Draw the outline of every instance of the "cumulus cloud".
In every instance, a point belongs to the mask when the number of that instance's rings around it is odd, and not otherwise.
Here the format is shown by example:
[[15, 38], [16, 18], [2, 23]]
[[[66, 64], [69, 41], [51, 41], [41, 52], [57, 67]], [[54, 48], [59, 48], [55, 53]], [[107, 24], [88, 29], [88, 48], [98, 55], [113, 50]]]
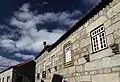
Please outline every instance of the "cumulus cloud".
[[[73, 11], [75, 12], [70, 13], [66, 11], [67, 12], [61, 12], [57, 13], [51, 12], [52, 13], [48, 12], [47, 12], [43, 14], [37, 14], [37, 15], [32, 12], [29, 8], [30, 8], [30, 5], [28, 4], [24, 4], [20, 9], [20, 11], [17, 11], [15, 14], [15, 16], [13, 16], [10, 22], [10, 25], [15, 26], [20, 29], [19, 31], [22, 36], [20, 37], [18, 41], [15, 41], [16, 48], [20, 49], [21, 50], [27, 50], [35, 52], [40, 52], [40, 51], [43, 47], [42, 41], [47, 41], [48, 44], [52, 44], [53, 43], [62, 35], [67, 31], [65, 31], [60, 29], [52, 30], [52, 32], [48, 32], [46, 28], [38, 31], [36, 27], [37, 27], [37, 24], [45, 24], [47, 22], [51, 22], [51, 23], [55, 22], [59, 22], [58, 23], [60, 26], [65, 25], [71, 25], [77, 20], [71, 18], [75, 16], [73, 15], [77, 15], [82, 13], [81, 12], [77, 10]], [[40, 26], [39, 28], [41, 28]]]
[[[3, 47], [9, 51], [17, 51], [24, 50], [36, 52], [40, 52], [40, 51], [43, 47], [43, 41], [47, 41], [47, 44], [51, 44], [55, 42], [59, 37], [60, 39], [60, 36], [64, 34], [67, 31], [59, 29], [53, 30], [50, 32], [44, 27], [45, 28], [41, 27], [38, 27], [43, 29], [39, 30], [37, 28], [38, 23], [39, 24], [46, 24], [46, 22], [53, 23], [53, 22], [57, 22], [60, 27], [63, 27], [61, 26], [66, 25], [70, 26], [77, 20], [75, 19], [71, 19], [76, 15], [80, 15], [81, 13], [80, 11], [76, 10], [71, 13], [66, 11], [64, 12], [60, 12], [56, 13], [52, 12], [47, 12], [43, 14], [35, 14], [34, 12], [30, 11], [30, 4], [28, 3], [24, 3], [26, 4], [23, 4], [21, 8], [20, 7], [19, 11], [16, 11], [14, 16], [12, 17], [10, 21], [10, 25], [13, 26], [17, 27], [20, 30], [16, 31], [20, 33], [18, 34], [22, 34], [21, 35], [18, 40], [15, 41], [11, 39], [5, 38], [7, 39], [2, 39], [2, 41], [0, 43], [1, 45], [0, 46]], [[5, 37], [8, 35], [3, 36]], [[16, 34], [12, 35], [15, 36], [15, 35]], [[57, 26], [56, 28], [58, 28]]]
[[15, 46], [15, 42], [13, 40], [7, 39], [3, 39], [2, 41], [1, 39], [0, 45], [1, 47], [8, 51], [17, 51], [16, 47]]
[[20, 58], [24, 59], [23, 60], [33, 59], [36, 58], [32, 55], [26, 55], [19, 53], [17, 53], [13, 56]]
[[19, 61], [11, 59], [5, 58], [7, 57], [0, 56], [0, 70], [3, 70], [8, 67], [15, 65], [19, 63]]

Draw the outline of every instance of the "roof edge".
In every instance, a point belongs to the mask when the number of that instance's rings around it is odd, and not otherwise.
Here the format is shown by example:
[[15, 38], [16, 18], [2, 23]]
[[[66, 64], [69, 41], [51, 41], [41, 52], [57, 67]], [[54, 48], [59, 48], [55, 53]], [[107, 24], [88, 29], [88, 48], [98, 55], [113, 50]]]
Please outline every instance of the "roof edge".
[[60, 44], [58, 43], [60, 43], [65, 39], [68, 37], [69, 37], [69, 35], [76, 31], [76, 30], [84, 24], [86, 23], [84, 22], [86, 22], [96, 14], [101, 10], [107, 6], [108, 5], [110, 5], [108, 4], [114, 0], [100, 0], [102, 1], [98, 3], [95, 7], [90, 10], [79, 20], [78, 21], [75, 25], [74, 24], [70, 30], [69, 30], [55, 42], [48, 50], [49, 52], [58, 45]]

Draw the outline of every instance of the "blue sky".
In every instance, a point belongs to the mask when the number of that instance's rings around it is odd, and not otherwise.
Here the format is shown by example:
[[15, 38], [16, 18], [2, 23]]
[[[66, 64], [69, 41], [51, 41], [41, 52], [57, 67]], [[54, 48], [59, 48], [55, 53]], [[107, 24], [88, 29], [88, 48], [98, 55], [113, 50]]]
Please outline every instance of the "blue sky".
[[43, 41], [47, 41], [47, 44], [51, 44], [53, 43], [61, 36], [67, 31], [71, 28], [72, 25], [90, 9], [101, 0], [1, 0], [0, 3], [0, 69], [2, 70], [12, 65], [14, 65], [20, 62], [25, 61], [30, 59], [34, 59], [43, 48]]

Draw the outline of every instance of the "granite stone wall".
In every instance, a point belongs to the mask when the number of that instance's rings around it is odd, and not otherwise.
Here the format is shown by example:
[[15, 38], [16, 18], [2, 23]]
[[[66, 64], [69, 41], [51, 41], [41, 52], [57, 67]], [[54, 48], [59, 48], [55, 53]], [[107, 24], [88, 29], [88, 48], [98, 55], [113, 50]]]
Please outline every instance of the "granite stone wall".
[[[64, 79], [69, 82], [120, 82], [120, 53], [113, 53], [110, 45], [117, 44], [120, 52], [120, 0], [113, 0], [113, 2], [112, 2], [104, 8], [93, 17], [89, 20], [82, 26], [68, 37], [68, 38], [63, 41], [56, 47], [52, 50], [53, 51], [43, 53], [36, 61], [36, 77], [38, 72], [40, 73], [40, 79], [38, 79], [36, 78], [36, 82], [40, 82], [41, 79], [45, 80], [45, 82], [51, 82], [53, 75], [56, 74], [63, 75]], [[94, 29], [103, 24], [103, 27], [104, 25], [106, 35], [107, 43], [107, 48], [96, 53], [93, 53], [92, 47], [91, 38], [90, 32]], [[69, 42], [71, 42], [72, 46], [72, 59], [73, 65], [66, 67], [65, 68], [64, 61], [64, 45], [68, 43]], [[44, 70], [44, 68], [43, 63], [45, 66], [46, 76], [46, 78], [42, 78], [42, 73]], [[90, 59], [90, 62], [87, 62], [84, 57], [85, 55], [89, 55]], [[54, 55], [54, 65], [53, 67], [52, 58]]]

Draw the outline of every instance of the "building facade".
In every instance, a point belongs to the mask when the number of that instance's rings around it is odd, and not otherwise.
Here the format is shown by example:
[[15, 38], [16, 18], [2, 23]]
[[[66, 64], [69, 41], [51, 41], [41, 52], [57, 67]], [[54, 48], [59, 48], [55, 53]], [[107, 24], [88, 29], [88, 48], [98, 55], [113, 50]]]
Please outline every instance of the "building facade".
[[0, 73], [0, 82], [12, 82], [12, 77], [13, 79], [12, 74], [13, 68], [9, 68], [9, 69], [4, 71], [4, 73]]
[[120, 82], [120, 0], [101, 0], [101, 1], [96, 7], [92, 9], [82, 18], [66, 33], [59, 39], [53, 44], [50, 46], [46, 46], [36, 58], [36, 70], [35, 81], [37, 82], [41, 82], [43, 81], [48, 82], [52, 82], [54, 79], [55, 75], [60, 75], [59, 79], [60, 78], [65, 80], [68, 82]]
[[9, 67], [9, 68], [1, 72], [0, 73], [0, 82], [35, 82], [35, 62], [33, 61], [26, 61], [28, 62], [23, 62], [17, 65]]

